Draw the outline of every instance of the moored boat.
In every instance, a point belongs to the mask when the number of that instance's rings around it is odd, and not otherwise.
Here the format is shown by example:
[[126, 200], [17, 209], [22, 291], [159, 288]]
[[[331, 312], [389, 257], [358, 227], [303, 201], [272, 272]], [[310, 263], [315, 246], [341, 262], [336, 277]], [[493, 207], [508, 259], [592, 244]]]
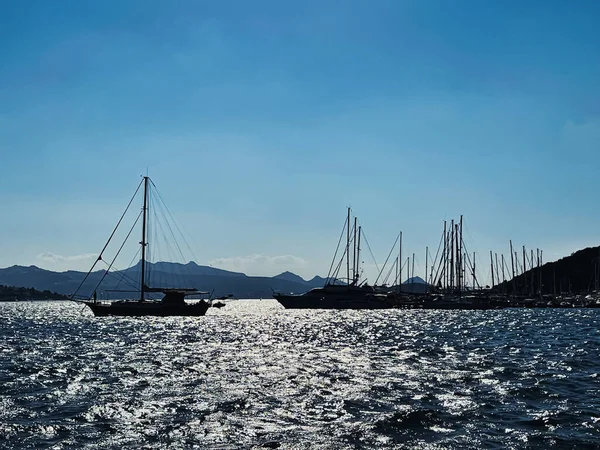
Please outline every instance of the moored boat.
[[[202, 292], [194, 288], [170, 286], [166, 287], [151, 287], [147, 285], [148, 280], [147, 267], [148, 228], [149, 192], [149, 183], [153, 184], [149, 177], [145, 176], [139, 186], [117, 225], [96, 261], [71, 298], [71, 300], [80, 302], [88, 306], [95, 316], [204, 316], [212, 305], [211, 301], [205, 298], [210, 292]], [[142, 237], [140, 242], [141, 252], [139, 283], [135, 291], [123, 291], [127, 292], [139, 292], [139, 297], [132, 299], [113, 301], [98, 301], [96, 293], [98, 288], [114, 264], [116, 257], [111, 262], [104, 275], [93, 290], [92, 295], [87, 299], [83, 300], [77, 299], [77, 295], [98, 262], [103, 261], [103, 254], [114, 235], [122, 220], [133, 201], [143, 183], [142, 232]], [[199, 296], [202, 298], [189, 302], [185, 301], [187, 296]], [[134, 283], [126, 274], [121, 272], [121, 279], [126, 278], [130, 286]], [[163, 294], [161, 299], [155, 298], [157, 294]], [[118, 254], [123, 247], [124, 243], [120, 247]], [[132, 228], [127, 236], [131, 234]]]
[[[327, 277], [327, 281], [323, 287], [313, 289], [305, 293], [297, 294], [273, 293], [273, 297], [286, 309], [386, 309], [395, 307], [396, 302], [384, 294], [378, 293], [373, 287], [363, 283], [359, 283], [360, 277], [360, 251], [361, 229], [355, 217], [354, 226], [351, 231], [350, 207], [348, 209], [348, 216], [342, 234], [346, 233], [347, 238], [345, 250], [341, 260], [337, 266], [339, 271], [345, 257], [347, 272], [347, 282], [340, 282], [336, 274]], [[350, 254], [353, 250], [352, 267], [350, 269]], [[334, 255], [334, 263], [337, 255]]]

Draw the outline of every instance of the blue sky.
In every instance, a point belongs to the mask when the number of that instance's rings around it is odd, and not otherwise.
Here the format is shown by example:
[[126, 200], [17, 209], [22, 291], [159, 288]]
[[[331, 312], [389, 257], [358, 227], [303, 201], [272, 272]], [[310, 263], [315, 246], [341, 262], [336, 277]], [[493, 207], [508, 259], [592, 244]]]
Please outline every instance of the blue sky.
[[597, 206], [600, 130], [600, 3], [593, 1], [307, 1], [303, 2], [247, 1], [62, 1], [2, 2], [0, 18], [0, 206], [0, 266], [33, 264], [57, 270], [88, 268], [89, 254], [98, 253], [143, 173], [148, 170], [173, 212], [191, 237], [198, 262], [268, 276], [288, 269], [307, 277], [326, 273], [349, 204], [358, 215], [379, 261], [383, 261], [399, 229], [405, 233], [405, 254], [417, 253], [418, 267], [423, 267], [425, 246], [437, 246], [443, 221], [464, 214], [469, 251], [507, 253], [508, 241], [544, 250], [545, 260], [555, 259], [585, 246], [600, 245], [600, 210]]

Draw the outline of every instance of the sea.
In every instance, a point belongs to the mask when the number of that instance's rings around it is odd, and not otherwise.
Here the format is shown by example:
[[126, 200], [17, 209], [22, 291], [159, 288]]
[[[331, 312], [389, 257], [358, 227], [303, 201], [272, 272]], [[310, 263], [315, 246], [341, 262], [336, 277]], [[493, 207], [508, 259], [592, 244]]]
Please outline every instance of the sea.
[[285, 310], [272, 300], [238, 300], [198, 318], [95, 318], [83, 305], [67, 302], [24, 302], [0, 303], [0, 448], [101, 449], [141, 448], [146, 449], [250, 449], [271, 448], [294, 449], [414, 448], [421, 449], [600, 448], [600, 309], [521, 309], [485, 311], [388, 310], [380, 311], [339, 311]]

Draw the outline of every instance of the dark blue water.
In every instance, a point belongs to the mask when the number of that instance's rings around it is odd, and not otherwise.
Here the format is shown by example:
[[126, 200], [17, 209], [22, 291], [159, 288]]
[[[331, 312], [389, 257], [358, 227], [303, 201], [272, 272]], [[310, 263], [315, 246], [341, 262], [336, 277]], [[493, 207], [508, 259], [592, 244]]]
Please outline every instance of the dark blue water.
[[574, 309], [479, 311], [285, 311], [272, 301], [255, 301], [230, 305], [203, 318], [131, 319], [95, 318], [80, 306], [65, 302], [0, 304], [0, 446], [4, 448], [334, 448], [600, 448], [600, 311]]

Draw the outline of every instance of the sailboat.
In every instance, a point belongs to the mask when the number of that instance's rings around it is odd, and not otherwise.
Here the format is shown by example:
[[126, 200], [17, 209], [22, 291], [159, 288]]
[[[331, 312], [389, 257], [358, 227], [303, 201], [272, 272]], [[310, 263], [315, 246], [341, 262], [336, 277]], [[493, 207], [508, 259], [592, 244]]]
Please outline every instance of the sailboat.
[[[75, 293], [71, 296], [71, 300], [81, 302], [88, 306], [95, 316], [204, 316], [211, 306], [211, 301], [204, 298], [210, 292], [202, 292], [190, 287], [148, 287], [148, 263], [147, 259], [148, 235], [149, 185], [155, 186], [148, 176], [144, 176], [143, 179], [100, 254]], [[137, 289], [133, 291], [118, 291], [122, 292], [139, 292], [139, 298], [109, 302], [99, 301], [97, 297], [97, 289], [109, 273], [114, 264], [116, 258], [123, 247], [123, 243], [114, 259], [108, 264], [108, 268], [94, 289], [92, 295], [86, 300], [77, 300], [77, 295], [97, 264], [103, 260], [103, 255], [142, 185], [143, 189], [142, 225], [140, 247], [141, 245], [141, 258], [139, 266], [139, 276]], [[194, 295], [202, 298], [193, 302], [187, 302], [186, 297]], [[161, 299], [152, 298], [158, 294], [163, 294]], [[121, 277], [127, 276], [122, 271]], [[127, 236], [133, 231], [133, 226]], [[134, 226], [139, 220], [139, 216]], [[131, 285], [133, 280], [129, 280]]]
[[[286, 309], [386, 309], [395, 307], [396, 302], [391, 299], [386, 295], [377, 292], [374, 287], [360, 282], [360, 249], [361, 229], [355, 217], [353, 228], [351, 225], [350, 208], [348, 208], [348, 215], [342, 233], [347, 232], [346, 248], [333, 276], [328, 276], [325, 285], [321, 288], [315, 288], [305, 293], [295, 294], [273, 293], [273, 297]], [[339, 281], [337, 275], [344, 260], [346, 258], [347, 282], [343, 283]], [[352, 269], [350, 269], [350, 251], [353, 251], [352, 264]], [[332, 264], [332, 268], [337, 256], [337, 249]]]

